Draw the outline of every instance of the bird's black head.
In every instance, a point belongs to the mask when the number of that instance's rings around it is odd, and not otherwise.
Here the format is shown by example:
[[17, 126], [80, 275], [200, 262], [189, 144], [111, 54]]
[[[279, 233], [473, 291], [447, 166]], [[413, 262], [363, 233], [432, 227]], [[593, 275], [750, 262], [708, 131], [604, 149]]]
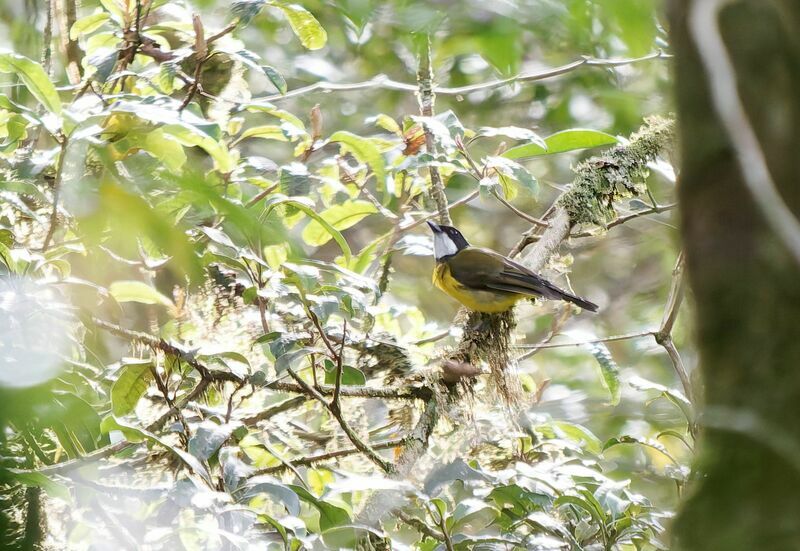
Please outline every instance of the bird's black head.
[[439, 261], [455, 254], [459, 251], [469, 246], [469, 244], [458, 229], [450, 226], [440, 225], [433, 222], [429, 221], [427, 222], [433, 233], [434, 237], [434, 254], [437, 261]]

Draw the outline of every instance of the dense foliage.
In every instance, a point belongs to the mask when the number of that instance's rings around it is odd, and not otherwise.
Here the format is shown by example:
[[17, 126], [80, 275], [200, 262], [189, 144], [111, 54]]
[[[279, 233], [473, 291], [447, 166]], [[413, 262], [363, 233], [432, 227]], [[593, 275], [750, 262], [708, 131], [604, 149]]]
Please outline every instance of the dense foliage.
[[[672, 128], [664, 95], [666, 45], [652, 4], [636, 0], [531, 0], [486, 7], [476, 2], [304, 2], [251, 0], [235, 3], [110, 0], [75, 2], [43, 2], [36, 34], [18, 19], [14, 6], [0, 7], [12, 43], [0, 55], [0, 190], [0, 439], [4, 541], [57, 548], [244, 549], [407, 548], [436, 549], [665, 549], [670, 517], [686, 480], [694, 433], [691, 383], [673, 338], [683, 345], [681, 267], [669, 219], [675, 177], [668, 160]], [[518, 306], [515, 319], [477, 321], [430, 285], [431, 243], [424, 221], [451, 219], [472, 242], [519, 255], [531, 266], [602, 305], [597, 317], [566, 304], [543, 301]]]

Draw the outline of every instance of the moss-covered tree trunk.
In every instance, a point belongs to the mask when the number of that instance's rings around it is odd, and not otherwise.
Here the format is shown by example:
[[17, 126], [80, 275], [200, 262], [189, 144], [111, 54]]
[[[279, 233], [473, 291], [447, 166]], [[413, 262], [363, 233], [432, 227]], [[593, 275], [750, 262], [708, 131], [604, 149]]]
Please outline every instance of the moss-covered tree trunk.
[[[702, 373], [705, 386], [704, 427], [699, 445], [695, 481], [676, 522], [674, 549], [711, 551], [800, 550], [800, 350], [800, 267], [769, 227], [746, 188], [733, 150], [714, 108], [707, 77], [690, 34], [687, 19], [693, 4], [704, 0], [673, 0], [671, 7], [672, 42], [675, 52], [679, 130], [682, 147], [682, 167], [679, 196], [690, 284], [694, 292]], [[770, 171], [787, 206], [800, 216], [800, 2], [795, 0], [732, 2], [721, 14], [722, 35], [735, 65], [741, 98], [767, 158]]]

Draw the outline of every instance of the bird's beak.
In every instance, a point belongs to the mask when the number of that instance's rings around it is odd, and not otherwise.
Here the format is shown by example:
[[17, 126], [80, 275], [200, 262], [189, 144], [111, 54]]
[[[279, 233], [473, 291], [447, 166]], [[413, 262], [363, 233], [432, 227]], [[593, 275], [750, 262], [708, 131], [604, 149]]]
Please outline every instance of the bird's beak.
[[439, 233], [442, 231], [439, 225], [429, 220], [427, 223], [431, 230], [435, 233]]

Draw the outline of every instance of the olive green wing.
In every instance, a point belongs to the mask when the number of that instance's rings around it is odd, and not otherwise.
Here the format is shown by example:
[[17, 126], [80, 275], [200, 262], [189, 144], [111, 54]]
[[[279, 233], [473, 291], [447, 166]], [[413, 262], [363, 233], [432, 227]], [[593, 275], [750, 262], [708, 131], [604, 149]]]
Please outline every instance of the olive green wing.
[[589, 301], [561, 289], [522, 265], [490, 249], [470, 247], [462, 250], [449, 260], [451, 275], [464, 286], [478, 290], [490, 290], [523, 294], [535, 297], [540, 296], [550, 299], [568, 301], [593, 312], [597, 310], [597, 306]]

